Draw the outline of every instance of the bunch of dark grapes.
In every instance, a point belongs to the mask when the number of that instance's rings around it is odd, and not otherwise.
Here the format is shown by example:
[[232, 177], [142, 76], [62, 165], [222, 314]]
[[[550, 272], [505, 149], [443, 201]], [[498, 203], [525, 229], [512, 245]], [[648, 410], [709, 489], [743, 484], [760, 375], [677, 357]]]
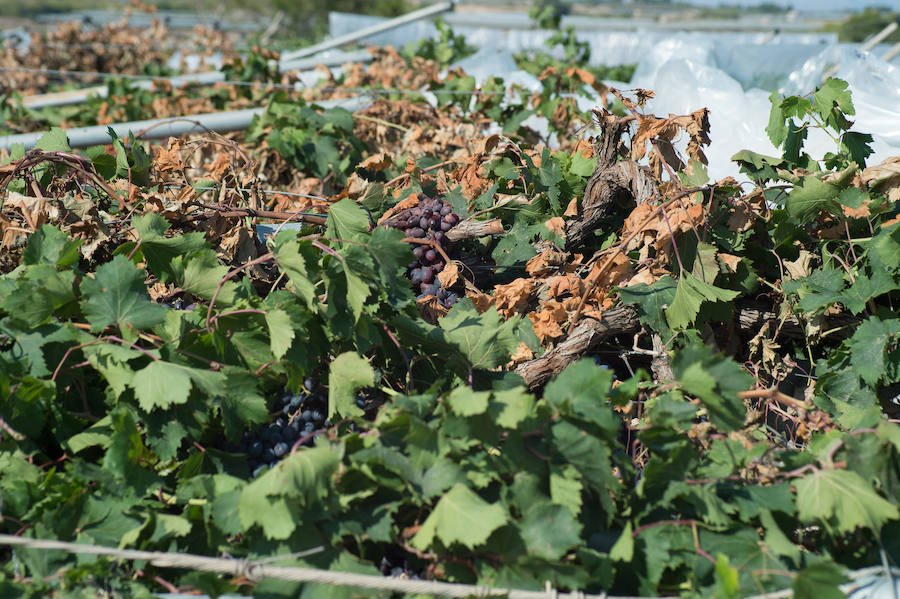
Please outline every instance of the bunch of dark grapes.
[[276, 405], [279, 411], [273, 421], [254, 431], [245, 431], [236, 451], [248, 455], [248, 463], [255, 478], [267, 467], [271, 467], [288, 455], [295, 444], [312, 446], [316, 437], [329, 423], [326, 418], [328, 406], [327, 395], [318, 388], [313, 378], [306, 378], [304, 382], [304, 389], [299, 393], [284, 392], [278, 399]]
[[[460, 221], [459, 217], [454, 213], [451, 205], [439, 198], [421, 198], [418, 205], [407, 209], [387, 222], [389, 226], [402, 230], [408, 238], [426, 239], [436, 242], [442, 249], [449, 247], [449, 240], [445, 234]], [[417, 260], [409, 266], [407, 274], [419, 299], [433, 295], [446, 307], [453, 305], [459, 298], [458, 294], [448, 289], [443, 290], [437, 276], [445, 266], [442, 255], [432, 246], [421, 244], [413, 244], [413, 252]]]

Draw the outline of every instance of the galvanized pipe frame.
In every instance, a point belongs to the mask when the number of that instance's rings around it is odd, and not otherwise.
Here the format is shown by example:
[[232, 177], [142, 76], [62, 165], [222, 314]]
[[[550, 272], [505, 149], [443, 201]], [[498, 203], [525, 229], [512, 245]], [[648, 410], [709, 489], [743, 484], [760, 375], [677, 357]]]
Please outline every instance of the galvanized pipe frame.
[[[315, 58], [315, 55], [415, 21], [437, 15], [454, 9], [456, 0], [449, 0], [412, 12], [376, 25], [305, 48], [296, 51], [283, 53], [278, 64], [279, 73], [308, 69], [323, 64], [327, 66], [337, 66], [350, 62], [366, 62], [373, 58], [367, 51], [362, 51]], [[92, 96], [106, 97], [107, 91], [103, 85], [81, 90], [64, 92], [57, 94], [44, 94], [23, 99], [23, 106], [34, 109], [53, 106], [64, 106], [83, 102]], [[217, 71], [209, 73], [203, 73], [163, 79], [176, 86], [192, 83], [209, 84], [225, 81], [224, 73]], [[153, 79], [149, 79], [145, 82], [141, 81], [136, 85], [145, 89], [150, 89]]]
[[[246, 129], [255, 117], [263, 113], [266, 108], [255, 108], [235, 111], [202, 114], [183, 117], [161, 118], [106, 125], [73, 128], [65, 130], [71, 148], [80, 148], [111, 143], [110, 128], [119, 137], [135, 136], [144, 139], [163, 139], [191, 133], [202, 133], [207, 131], [222, 132], [236, 131]], [[26, 151], [34, 147], [47, 131], [5, 136], [0, 136], [0, 148], [10, 149], [16, 145], [23, 145]], [[352, 111], [356, 111], [368, 106], [371, 101], [366, 95], [360, 95], [352, 98], [319, 102], [317, 105], [327, 108], [340, 106]]]
[[[83, 89], [30, 96], [23, 99], [23, 106], [30, 109], [71, 105], [85, 102], [92, 97], [107, 98], [108, 88], [102, 85]], [[330, 67], [357, 62], [369, 62], [374, 58], [368, 49], [350, 52], [341, 52], [319, 58], [315, 57], [279, 63], [278, 67], [280, 73], [308, 70], [320, 65]], [[209, 85], [226, 81], [225, 75], [221, 70], [202, 73], [171, 77], [152, 77], [130, 76], [125, 78], [134, 81], [135, 86], [141, 89], [150, 90], [155, 82], [166, 82], [176, 88], [192, 84]], [[118, 76], [114, 74], [107, 74], [112, 78]]]
[[281, 58], [282, 62], [289, 62], [301, 58], [309, 57], [326, 50], [336, 48], [401, 26], [419, 20], [454, 10], [456, 0], [450, 0], [433, 5], [369, 27], [313, 45], [309, 47], [290, 52], [282, 53]]

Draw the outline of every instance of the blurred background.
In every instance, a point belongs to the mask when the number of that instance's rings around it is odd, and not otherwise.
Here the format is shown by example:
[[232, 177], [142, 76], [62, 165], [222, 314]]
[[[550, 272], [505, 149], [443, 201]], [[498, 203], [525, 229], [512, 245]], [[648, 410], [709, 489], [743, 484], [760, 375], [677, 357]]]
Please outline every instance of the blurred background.
[[[856, 130], [874, 133], [875, 159], [900, 153], [900, 0], [877, 0], [870, 5], [861, 0], [754, 0], [624, 0], [588, 2], [489, 0], [478, 2], [416, 2], [409, 0], [188, 0], [130, 1], [116, 0], [0, 0], [0, 25], [4, 46], [0, 61], [0, 92], [24, 97], [24, 103], [7, 102], [10, 111], [63, 105], [67, 101], [34, 99], [33, 95], [106, 83], [111, 74], [134, 76], [175, 76], [205, 72], [212, 77], [192, 79], [195, 83], [234, 79], [276, 82], [310, 87], [346, 80], [346, 61], [371, 60], [365, 49], [393, 46], [409, 60], [418, 55], [445, 69], [461, 68], [481, 87], [493, 77], [534, 92], [547, 85], [546, 67], [581, 67], [603, 85], [654, 90], [648, 111], [683, 114], [708, 106], [712, 131], [709, 174], [717, 178], [736, 174], [730, 158], [739, 149], [776, 153], [766, 134], [771, 93], [806, 94], [832, 74], [849, 82], [856, 107]], [[602, 86], [586, 85], [576, 91], [578, 109], [586, 112], [601, 102]], [[81, 123], [71, 111], [39, 113], [47, 125]], [[812, 131], [807, 142], [812, 154], [824, 153], [832, 142], [820, 131]], [[537, 115], [527, 125], [553, 141]], [[151, 116], [184, 115], [174, 103], [167, 110], [157, 109]], [[361, 37], [356, 32], [387, 23], [382, 31]], [[416, 14], [400, 26], [391, 26], [391, 17]], [[120, 118], [144, 116], [126, 106]], [[328, 44], [347, 35], [345, 43]]]

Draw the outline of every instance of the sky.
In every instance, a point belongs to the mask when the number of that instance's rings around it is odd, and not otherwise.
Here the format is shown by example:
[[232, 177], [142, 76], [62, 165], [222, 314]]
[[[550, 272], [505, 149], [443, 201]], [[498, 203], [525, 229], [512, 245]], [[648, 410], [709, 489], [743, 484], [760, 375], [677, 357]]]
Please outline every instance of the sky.
[[[767, 0], [782, 5], [789, 5], [799, 9], [825, 10], [856, 9], [869, 5], [878, 5], [900, 10], [900, 0]], [[760, 4], [762, 0], [689, 0], [694, 4], [699, 5], [716, 6], [721, 4], [732, 5], [742, 5], [747, 6]]]

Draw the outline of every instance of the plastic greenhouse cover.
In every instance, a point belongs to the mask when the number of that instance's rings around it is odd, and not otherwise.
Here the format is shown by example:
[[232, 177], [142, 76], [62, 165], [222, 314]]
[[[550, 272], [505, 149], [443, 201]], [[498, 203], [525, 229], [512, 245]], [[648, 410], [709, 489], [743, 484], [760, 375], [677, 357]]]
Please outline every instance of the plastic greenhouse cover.
[[[603, 31], [578, 31], [578, 39], [591, 42], [593, 64], [625, 64], [639, 62], [632, 82], [616, 87], [652, 89], [657, 96], [648, 103], [648, 110], [660, 114], [685, 114], [702, 107], [709, 107], [712, 142], [707, 152], [709, 176], [716, 180], [730, 175], [745, 181], [729, 158], [743, 148], [770, 155], [777, 153], [765, 132], [771, 107], [768, 97], [774, 88], [785, 94], [807, 94], [821, 83], [823, 75], [834, 65], [840, 65], [836, 74], [849, 82], [856, 110], [854, 130], [873, 134], [875, 154], [867, 160], [872, 165], [892, 155], [900, 155], [900, 69], [878, 58], [887, 47], [877, 47], [872, 55], [859, 53], [854, 45], [838, 44], [833, 34], [780, 34], [765, 43], [768, 33], [671, 32], [650, 30], [641, 32]], [[476, 27], [453, 27], [480, 51], [458, 63], [481, 84], [491, 74], [530, 88], [536, 87], [535, 78], [517, 68], [512, 54], [528, 49], [540, 49], [551, 31]], [[369, 42], [403, 47], [409, 41], [438, 35], [432, 22], [419, 21], [374, 37]], [[378, 17], [330, 13], [331, 34], [336, 35], [380, 21]], [[822, 131], [811, 130], [806, 145], [809, 154], [817, 158], [832, 150], [834, 142]], [[587, 94], [577, 100], [581, 109], [588, 109], [600, 103], [598, 97]], [[546, 121], [538, 116], [523, 123], [546, 135]]]

